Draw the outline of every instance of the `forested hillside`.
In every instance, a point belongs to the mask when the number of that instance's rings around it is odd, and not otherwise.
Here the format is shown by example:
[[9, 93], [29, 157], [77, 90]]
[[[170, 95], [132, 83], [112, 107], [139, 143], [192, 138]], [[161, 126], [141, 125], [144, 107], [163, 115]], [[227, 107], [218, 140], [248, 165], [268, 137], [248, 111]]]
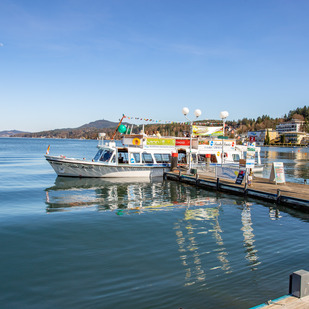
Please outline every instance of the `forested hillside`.
[[[306, 106], [290, 111], [280, 118], [272, 118], [266, 114], [253, 119], [244, 118], [239, 120], [227, 121], [226, 124], [231, 129], [227, 132], [233, 137], [239, 134], [245, 133], [249, 131], [255, 131], [268, 128], [272, 128], [275, 129], [277, 124], [297, 119], [305, 121], [303, 128], [303, 131], [309, 132], [309, 107]], [[105, 132], [107, 138], [112, 138], [114, 134], [116, 139], [120, 138], [121, 134], [116, 131], [117, 123], [104, 120], [100, 120], [72, 129], [60, 129], [31, 133], [22, 133], [13, 135], [19, 137], [34, 137], [59, 138], [96, 139], [99, 132]], [[162, 136], [182, 136], [191, 129], [188, 123], [180, 123], [175, 122], [166, 124], [156, 123], [145, 124], [144, 128], [150, 135], [155, 131], [159, 131]], [[202, 121], [198, 121], [198, 123], [212, 126], [213, 125], [217, 126], [221, 124], [220, 120], [206, 120]], [[133, 133], [139, 133], [143, 129], [141, 125], [133, 127]], [[126, 125], [131, 127], [134, 121], [122, 122]]]

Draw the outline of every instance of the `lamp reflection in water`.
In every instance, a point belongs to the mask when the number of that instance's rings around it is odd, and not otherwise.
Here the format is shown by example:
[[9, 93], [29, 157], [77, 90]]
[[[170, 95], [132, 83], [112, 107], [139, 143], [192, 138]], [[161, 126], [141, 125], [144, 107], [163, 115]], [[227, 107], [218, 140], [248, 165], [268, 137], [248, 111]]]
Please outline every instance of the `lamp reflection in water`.
[[[227, 273], [231, 273], [231, 268], [227, 258], [228, 254], [224, 246], [224, 242], [221, 235], [222, 231], [218, 219], [221, 206], [216, 198], [209, 198], [206, 200], [201, 200], [187, 201], [188, 205], [185, 212], [184, 219], [180, 220], [175, 223], [174, 229], [176, 230], [177, 242], [179, 247], [180, 257], [182, 263], [186, 270], [186, 285], [192, 285], [197, 283], [206, 284], [206, 268], [207, 262], [201, 260], [206, 259], [208, 255], [215, 254], [221, 265], [213, 266], [207, 270], [211, 271], [216, 269], [220, 269]], [[204, 245], [204, 243], [210, 241], [211, 239], [215, 239], [216, 245], [212, 250], [205, 252]]]
[[258, 251], [255, 247], [254, 242], [255, 242], [251, 218], [251, 210], [250, 208], [251, 204], [247, 202], [244, 202], [243, 209], [241, 215], [242, 226], [241, 230], [243, 231], [244, 242], [244, 246], [246, 251], [246, 255], [245, 258], [247, 259], [251, 266], [251, 270], [257, 270], [257, 267], [260, 263], [257, 255]]

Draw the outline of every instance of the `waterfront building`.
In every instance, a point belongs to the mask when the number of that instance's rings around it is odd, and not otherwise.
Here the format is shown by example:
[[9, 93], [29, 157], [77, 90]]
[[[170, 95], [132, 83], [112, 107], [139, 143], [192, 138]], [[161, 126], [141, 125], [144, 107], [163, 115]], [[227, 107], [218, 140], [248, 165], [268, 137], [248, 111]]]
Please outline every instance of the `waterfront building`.
[[276, 131], [277, 131], [279, 135], [284, 134], [287, 132], [301, 132], [301, 128], [304, 123], [305, 122], [297, 119], [292, 119], [292, 121], [278, 124], [276, 127]]
[[266, 128], [266, 129], [255, 131], [249, 131], [247, 134], [247, 136], [250, 142], [250, 137], [255, 137], [255, 141], [257, 144], [258, 145], [264, 145], [264, 143], [268, 130], [270, 141], [277, 139], [278, 135], [277, 131], [271, 128]]
[[308, 142], [308, 134], [304, 132], [303, 131], [303, 126], [305, 122], [301, 120], [297, 119], [292, 119], [292, 121], [284, 123], [281, 123], [275, 127], [280, 136], [284, 136], [284, 143], [299, 144], [307, 144]]
[[308, 142], [308, 134], [304, 132], [284, 132], [286, 133], [281, 134], [285, 136], [285, 143], [298, 144], [307, 144]]

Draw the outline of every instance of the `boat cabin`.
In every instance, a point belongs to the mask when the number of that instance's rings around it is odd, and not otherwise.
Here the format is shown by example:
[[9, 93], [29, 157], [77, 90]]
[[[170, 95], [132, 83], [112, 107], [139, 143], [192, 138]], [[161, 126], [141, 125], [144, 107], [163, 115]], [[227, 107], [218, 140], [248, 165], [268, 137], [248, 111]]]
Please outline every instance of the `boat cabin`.
[[[132, 165], [155, 165], [168, 166], [171, 161], [171, 156], [172, 152], [178, 152], [178, 164], [183, 165], [189, 164], [190, 151], [191, 151], [192, 163], [202, 165], [206, 163], [213, 165], [220, 164], [229, 164], [238, 165], [240, 159], [245, 159], [246, 155], [246, 147], [239, 147], [234, 139], [192, 138], [192, 143], [190, 148], [190, 138], [164, 137], [145, 136], [137, 134], [123, 135], [122, 142], [117, 141], [118, 147], [115, 141], [105, 141], [98, 145], [99, 151], [92, 161], [101, 162], [106, 164], [117, 165], [127, 164]], [[221, 143], [224, 143], [223, 148]], [[258, 162], [261, 163], [259, 158]], [[256, 154], [259, 156], [259, 152]]]
[[120, 165], [124, 164], [135, 165], [153, 165], [168, 166], [170, 162], [171, 158], [171, 150], [158, 148], [154, 149], [144, 149], [141, 144], [137, 145], [129, 145], [116, 147], [115, 142], [107, 142], [103, 145], [100, 145], [98, 151], [93, 160], [93, 161], [113, 165]]

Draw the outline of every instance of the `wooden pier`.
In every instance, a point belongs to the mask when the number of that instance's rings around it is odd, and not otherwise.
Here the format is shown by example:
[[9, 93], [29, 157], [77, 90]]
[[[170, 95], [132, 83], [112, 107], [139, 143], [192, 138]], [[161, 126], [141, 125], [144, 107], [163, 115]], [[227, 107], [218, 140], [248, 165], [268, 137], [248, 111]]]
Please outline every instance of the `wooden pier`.
[[286, 206], [306, 212], [309, 212], [309, 184], [303, 184], [287, 182], [284, 184], [276, 184], [265, 178], [254, 177], [251, 187], [244, 183], [240, 185], [231, 180], [217, 178], [213, 175], [203, 172], [199, 172], [196, 174], [189, 174], [180, 170], [175, 170], [164, 174], [165, 179], [175, 180], [197, 186], [203, 188], [217, 191], [227, 193], [256, 198]]

